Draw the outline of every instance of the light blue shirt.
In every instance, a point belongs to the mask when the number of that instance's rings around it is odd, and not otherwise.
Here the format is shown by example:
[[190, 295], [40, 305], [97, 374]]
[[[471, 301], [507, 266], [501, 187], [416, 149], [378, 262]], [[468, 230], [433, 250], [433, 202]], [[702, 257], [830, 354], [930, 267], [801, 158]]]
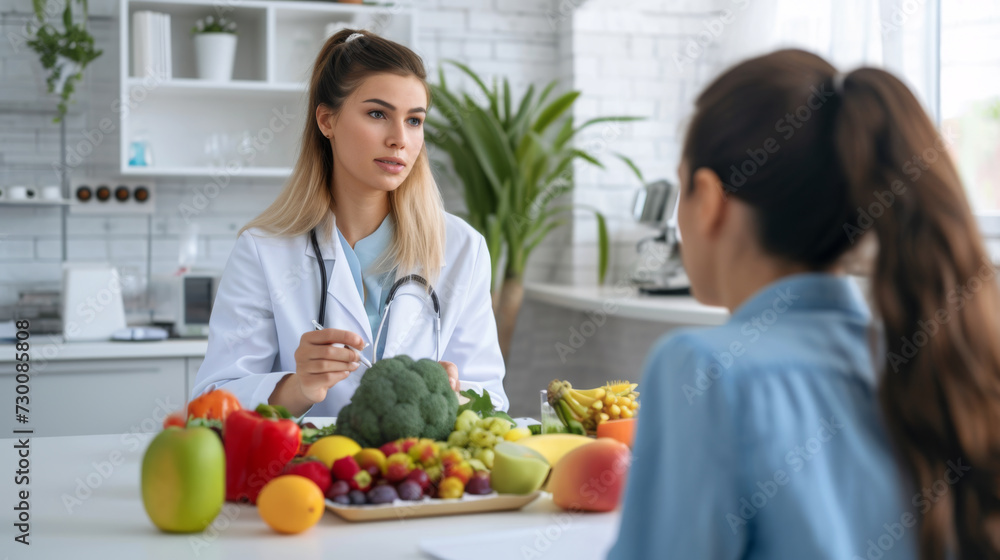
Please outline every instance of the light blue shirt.
[[[357, 241], [353, 249], [338, 228], [338, 235], [369, 321], [373, 339], [377, 336], [377, 331], [385, 304], [382, 294], [392, 276], [391, 271], [377, 274], [371, 271], [374, 264], [388, 248], [391, 242], [394, 230], [391, 215], [387, 215], [377, 229], [368, 236]], [[379, 342], [378, 355], [381, 355], [385, 345], [385, 333]]]
[[916, 521], [930, 508], [930, 502], [904, 482], [881, 420], [868, 335], [871, 316], [858, 288], [847, 278], [823, 274], [803, 274], [786, 277], [762, 289], [738, 308], [726, 324], [712, 329], [675, 331], [657, 343], [648, 358], [640, 386], [641, 406], [618, 539], [607, 557], [613, 559], [647, 558], [717, 560], [729, 559], [890, 560], [915, 558]]

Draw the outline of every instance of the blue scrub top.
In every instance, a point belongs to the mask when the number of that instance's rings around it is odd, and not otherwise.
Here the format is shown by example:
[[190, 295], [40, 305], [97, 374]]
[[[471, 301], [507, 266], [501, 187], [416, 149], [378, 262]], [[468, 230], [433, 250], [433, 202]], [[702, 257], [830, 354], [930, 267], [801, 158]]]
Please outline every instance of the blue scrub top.
[[[376, 274], [371, 270], [374, 264], [388, 248], [393, 237], [394, 225], [390, 214], [386, 216], [378, 228], [368, 236], [357, 241], [353, 249], [338, 228], [338, 235], [353, 277], [371, 326], [372, 337], [374, 342], [385, 305], [382, 290], [389, 290], [392, 271]], [[372, 355], [380, 357], [385, 345], [385, 332], [376, 353]]]
[[818, 273], [787, 276], [759, 291], [736, 310], [726, 324], [712, 329], [674, 331], [656, 344], [648, 358], [640, 385], [641, 403], [618, 540], [608, 554], [610, 559], [653, 558], [714, 559], [915, 559], [916, 520], [926, 513], [932, 502], [905, 483], [881, 420], [868, 333], [871, 317], [860, 291], [851, 279]]

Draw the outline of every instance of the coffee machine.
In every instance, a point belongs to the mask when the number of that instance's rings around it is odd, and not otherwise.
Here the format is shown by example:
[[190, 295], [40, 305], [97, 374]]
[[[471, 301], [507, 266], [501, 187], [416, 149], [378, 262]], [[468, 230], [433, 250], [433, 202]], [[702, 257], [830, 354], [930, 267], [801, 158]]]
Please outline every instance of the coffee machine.
[[675, 216], [679, 193], [679, 187], [665, 180], [660, 180], [646, 185], [637, 192], [632, 215], [639, 223], [659, 230], [658, 234], [642, 238], [636, 245], [638, 257], [630, 278], [631, 282], [637, 286], [641, 292], [649, 294], [690, 294], [690, 283], [681, 263], [678, 233]]

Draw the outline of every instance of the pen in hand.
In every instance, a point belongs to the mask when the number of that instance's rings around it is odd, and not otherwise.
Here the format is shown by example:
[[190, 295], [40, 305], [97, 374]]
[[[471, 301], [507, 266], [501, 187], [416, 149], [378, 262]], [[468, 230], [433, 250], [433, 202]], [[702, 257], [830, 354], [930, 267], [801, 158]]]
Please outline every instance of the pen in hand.
[[[371, 362], [360, 352], [362, 351], [355, 349], [357, 350], [360, 362], [366, 366], [366, 367], [371, 368], [372, 366]], [[322, 330], [325, 328], [314, 319], [312, 323], [316, 330]], [[345, 344], [337, 343], [333, 345], [336, 346], [345, 348], [349, 347]]]

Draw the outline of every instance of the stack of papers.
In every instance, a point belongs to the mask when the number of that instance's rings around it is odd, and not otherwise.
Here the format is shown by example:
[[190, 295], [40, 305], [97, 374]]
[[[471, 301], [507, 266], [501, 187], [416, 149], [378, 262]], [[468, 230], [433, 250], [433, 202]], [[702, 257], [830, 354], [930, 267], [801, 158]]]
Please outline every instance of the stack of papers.
[[162, 80], [168, 80], [172, 78], [172, 68], [170, 30], [170, 15], [151, 11], [137, 11], [132, 14], [132, 72], [134, 77], [155, 77]]

